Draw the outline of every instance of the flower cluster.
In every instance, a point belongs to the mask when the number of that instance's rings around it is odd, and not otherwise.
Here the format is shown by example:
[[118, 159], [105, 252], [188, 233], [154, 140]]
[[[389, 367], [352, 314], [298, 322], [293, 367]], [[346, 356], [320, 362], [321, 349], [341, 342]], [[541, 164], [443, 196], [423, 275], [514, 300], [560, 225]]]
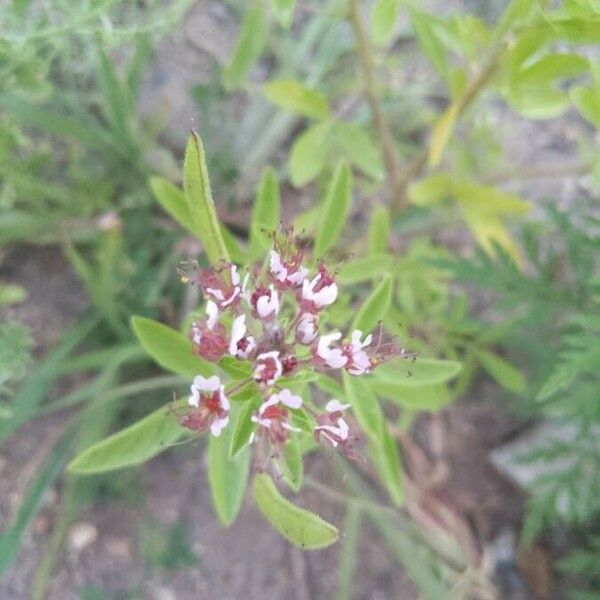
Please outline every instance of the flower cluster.
[[[277, 450], [288, 440], [291, 431], [301, 431], [293, 422], [300, 409], [312, 416], [315, 422], [313, 433], [317, 442], [325, 442], [342, 451], [349, 457], [356, 457], [351, 448], [352, 434], [343, 413], [351, 406], [332, 399], [326, 405], [324, 411], [306, 403], [281, 383], [284, 378], [288, 378], [301, 369], [331, 370], [344, 368], [350, 375], [358, 376], [370, 373], [377, 365], [396, 356], [404, 356], [404, 351], [378, 327], [376, 332], [366, 335], [360, 330], [352, 331], [348, 339], [343, 339], [340, 331], [322, 332], [319, 324], [323, 311], [336, 300], [339, 291], [334, 274], [321, 262], [312, 278], [303, 263], [304, 249], [292, 229], [281, 229], [273, 235], [273, 247], [265, 264], [241, 276], [236, 265], [223, 262], [215, 267], [202, 269], [196, 264], [188, 264], [180, 270], [183, 281], [199, 286], [206, 300], [205, 316], [191, 324], [190, 338], [196, 354], [208, 361], [217, 362], [228, 356], [251, 364], [251, 372], [263, 402], [250, 419], [256, 424], [258, 436], [267, 441]], [[195, 431], [210, 429], [213, 435], [218, 436], [229, 421], [229, 402], [219, 378], [198, 376], [193, 381], [189, 402], [191, 409], [179, 420], [182, 426]]]

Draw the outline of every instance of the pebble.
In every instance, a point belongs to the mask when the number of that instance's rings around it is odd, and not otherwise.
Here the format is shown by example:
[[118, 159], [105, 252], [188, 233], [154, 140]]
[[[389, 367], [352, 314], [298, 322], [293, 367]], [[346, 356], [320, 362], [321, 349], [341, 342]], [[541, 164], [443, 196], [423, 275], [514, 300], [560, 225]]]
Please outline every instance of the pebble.
[[68, 539], [70, 548], [76, 552], [80, 552], [95, 542], [98, 536], [98, 530], [92, 523], [84, 522], [80, 522], [74, 524], [70, 529]]

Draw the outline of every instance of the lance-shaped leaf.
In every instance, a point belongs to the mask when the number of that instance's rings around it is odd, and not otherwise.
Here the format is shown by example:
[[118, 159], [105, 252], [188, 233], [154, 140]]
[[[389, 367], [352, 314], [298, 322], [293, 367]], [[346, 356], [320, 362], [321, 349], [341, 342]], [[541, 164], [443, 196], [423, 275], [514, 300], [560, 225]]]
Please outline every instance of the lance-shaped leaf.
[[248, 379], [252, 372], [251, 364], [247, 361], [242, 361], [229, 356], [227, 356], [219, 361], [218, 365], [221, 370], [234, 380], [241, 380]]
[[477, 351], [477, 356], [483, 367], [494, 380], [506, 389], [516, 394], [523, 393], [526, 388], [526, 380], [522, 373], [513, 365], [498, 355], [486, 350], [481, 349]]
[[390, 228], [392, 220], [389, 211], [385, 206], [378, 205], [372, 210], [371, 219], [369, 225], [368, 237], [369, 255], [371, 256], [385, 253], [388, 249], [390, 236]]
[[231, 440], [229, 456], [232, 458], [236, 457], [239, 452], [248, 445], [250, 439], [252, 434], [256, 429], [257, 425], [251, 419], [252, 414], [261, 406], [261, 397], [257, 389], [256, 394], [245, 403], [243, 407], [239, 410], [237, 418], [235, 423]]
[[230, 458], [230, 450], [233, 433], [231, 422], [237, 421], [237, 414], [240, 409], [237, 403], [232, 405], [230, 413], [230, 424], [224, 429], [219, 437], [210, 435], [208, 453], [208, 476], [211, 489], [211, 495], [214, 508], [221, 523], [226, 526], [231, 525], [237, 517], [244, 498], [249, 471], [250, 453], [247, 446], [239, 451], [234, 458]]
[[198, 232], [196, 232], [193, 226], [192, 219], [188, 206], [184, 192], [177, 186], [162, 177], [152, 177], [149, 182], [150, 187], [156, 199], [167, 213], [180, 225], [188, 230], [194, 235], [198, 236]]
[[267, 26], [262, 7], [255, 5], [249, 8], [245, 13], [241, 28], [231, 60], [223, 73], [223, 81], [226, 88], [230, 91], [236, 89], [242, 85], [248, 73], [262, 53], [266, 42]]
[[345, 226], [352, 192], [352, 180], [349, 166], [342, 162], [336, 167], [323, 204], [320, 225], [316, 238], [314, 248], [315, 257], [323, 257], [327, 250], [335, 244]]
[[250, 224], [250, 250], [252, 257], [259, 258], [271, 245], [271, 239], [268, 232], [273, 231], [277, 228], [279, 219], [280, 205], [280, 196], [278, 180], [275, 171], [269, 167], [264, 172], [259, 186]]
[[296, 138], [290, 152], [289, 163], [289, 171], [292, 184], [297, 187], [307, 184], [318, 176], [326, 164], [331, 144], [331, 134], [333, 122], [329, 119], [318, 123], [309, 128]]
[[162, 407], [128, 427], [106, 438], [83, 451], [67, 466], [70, 472], [78, 474], [90, 474], [106, 472], [143, 463], [160, 453], [186, 434], [186, 430], [182, 427], [172, 409], [187, 406], [187, 400], [178, 400], [173, 406], [168, 404]]
[[430, 167], [437, 167], [441, 161], [445, 149], [452, 135], [461, 108], [459, 99], [451, 104], [441, 116], [438, 120], [433, 129], [429, 146], [429, 163]]
[[450, 393], [448, 386], [442, 383], [428, 385], [412, 386], [407, 386], [402, 384], [397, 384], [387, 380], [381, 380], [374, 377], [370, 380], [370, 384], [373, 390], [381, 396], [411, 411], [438, 411], [451, 403], [453, 397]]
[[350, 375], [344, 371], [343, 378], [344, 390], [347, 401], [351, 404], [353, 412], [361, 427], [370, 437], [376, 440], [380, 438], [383, 429], [384, 419], [378, 400], [366, 382], [360, 377]]
[[417, 357], [414, 361], [407, 359], [395, 359], [384, 364], [378, 367], [374, 370], [374, 379], [383, 382], [392, 384], [403, 387], [411, 387], [443, 383], [451, 379], [457, 375], [462, 367], [462, 363], [455, 361], [423, 358]]
[[399, 6], [399, 0], [378, 0], [374, 6], [371, 15], [371, 36], [375, 45], [385, 45], [390, 41], [394, 32], [397, 21], [398, 10]]
[[221, 260], [229, 261], [230, 259], [221, 231], [214, 204], [206, 162], [204, 147], [200, 137], [193, 131], [186, 149], [184, 164], [184, 191], [188, 209], [192, 219], [193, 228], [202, 243], [211, 264], [215, 264]]
[[146, 351], [157, 363], [166, 369], [175, 373], [191, 377], [200, 374], [209, 377], [214, 371], [213, 366], [194, 354], [191, 341], [179, 332], [151, 319], [136, 316], [131, 319], [132, 328]]
[[376, 287], [371, 294], [365, 301], [357, 313], [352, 325], [352, 329], [358, 329], [366, 333], [370, 332], [385, 315], [390, 305], [392, 292], [392, 280], [390, 276], [385, 276], [381, 282]]
[[335, 543], [339, 535], [337, 528], [310, 511], [297, 507], [281, 495], [270, 476], [266, 474], [259, 474], [254, 479], [253, 490], [256, 503], [259, 509], [268, 522], [284, 537], [294, 545], [306, 550], [323, 548]]
[[392, 257], [388, 254], [375, 254], [371, 256], [349, 261], [343, 264], [340, 268], [337, 278], [338, 282], [345, 285], [348, 285], [370, 280], [379, 277], [390, 269], [392, 265]]
[[379, 438], [370, 438], [369, 443], [370, 451], [376, 467], [382, 480], [385, 485], [392, 500], [398, 506], [402, 505], [404, 497], [403, 482], [403, 475], [398, 448], [396, 442], [389, 431], [386, 423], [384, 422], [382, 428], [381, 434]]
[[298, 492], [301, 488], [302, 484], [303, 470], [303, 460], [299, 440], [299, 434], [293, 431], [290, 438], [286, 443], [283, 448], [282, 456], [278, 462], [285, 482], [294, 492]]
[[304, 116], [317, 119], [323, 119], [329, 116], [330, 109], [326, 98], [318, 91], [307, 87], [295, 80], [273, 80], [264, 85], [263, 92], [267, 100], [283, 108], [288, 109]]

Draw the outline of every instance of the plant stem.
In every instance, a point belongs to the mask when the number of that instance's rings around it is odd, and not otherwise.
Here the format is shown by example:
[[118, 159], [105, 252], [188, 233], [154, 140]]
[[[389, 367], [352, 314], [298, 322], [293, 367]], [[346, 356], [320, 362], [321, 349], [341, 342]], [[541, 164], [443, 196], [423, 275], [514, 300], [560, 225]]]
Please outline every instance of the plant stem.
[[369, 500], [341, 492], [321, 483], [309, 476], [305, 475], [304, 480], [307, 486], [314, 489], [332, 500], [360, 508], [381, 513], [390, 513], [396, 515], [397, 511], [393, 507], [385, 505]]
[[[457, 114], [456, 121], [460, 118], [477, 97], [495, 73], [498, 67], [500, 58], [506, 46], [505, 43], [499, 43], [494, 47], [484, 65], [467, 86], [462, 95], [455, 101]], [[392, 206], [392, 211], [395, 215], [406, 206], [407, 201], [406, 190], [410, 182], [421, 173], [427, 164], [429, 154], [428, 147], [420, 152], [406, 168], [401, 173], [397, 182], [397, 193], [394, 198], [395, 202]]]
[[364, 92], [371, 111], [373, 120], [379, 136], [385, 165], [394, 197], [393, 205], [400, 204], [405, 195], [401, 186], [401, 175], [398, 157], [392, 136], [384, 120], [377, 96], [377, 83], [375, 75], [375, 62], [372, 48], [361, 18], [358, 0], [350, 0], [349, 9], [350, 19], [358, 45], [358, 51], [365, 84]]
[[482, 178], [485, 183], [495, 184], [532, 179], [550, 179], [572, 177], [580, 177], [588, 174], [592, 168], [591, 164], [583, 163], [571, 165], [541, 166], [533, 166], [522, 170], [502, 172]]

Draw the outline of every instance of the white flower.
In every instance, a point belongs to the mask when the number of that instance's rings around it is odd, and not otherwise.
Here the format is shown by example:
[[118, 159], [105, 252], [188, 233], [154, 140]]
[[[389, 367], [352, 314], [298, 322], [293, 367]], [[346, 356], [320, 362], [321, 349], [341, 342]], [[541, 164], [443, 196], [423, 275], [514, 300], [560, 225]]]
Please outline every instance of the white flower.
[[207, 317], [206, 324], [208, 328], [212, 330], [216, 324], [218, 317], [218, 308], [216, 304], [212, 300], [208, 300], [206, 304], [206, 311]]
[[341, 404], [337, 399], [331, 399], [326, 406], [326, 410], [331, 416], [324, 417], [320, 422], [323, 423], [315, 427], [315, 432], [321, 432], [324, 437], [336, 448], [339, 443], [343, 443], [348, 439], [349, 433], [349, 428], [345, 420], [340, 415], [335, 421], [332, 414], [340, 412], [350, 407], [350, 404]]
[[272, 351], [258, 355], [256, 359], [257, 365], [254, 372], [254, 379], [265, 383], [268, 385], [272, 385], [276, 379], [280, 377], [282, 373], [282, 365], [279, 356], [279, 351]]
[[311, 343], [316, 338], [318, 331], [317, 326], [318, 316], [311, 313], [304, 313], [301, 317], [296, 328], [296, 342], [307, 345]]
[[217, 376], [213, 376], [207, 379], [199, 375], [194, 378], [191, 388], [191, 395], [188, 401], [190, 405], [196, 407], [201, 411], [202, 421], [207, 427], [210, 422], [210, 428], [213, 435], [218, 437], [229, 422], [229, 416], [230, 404], [224, 392], [224, 387]]
[[251, 418], [252, 421], [269, 429], [275, 420], [279, 421], [282, 428], [292, 431], [302, 431], [290, 425], [288, 421], [281, 417], [284, 414], [279, 411], [275, 412], [276, 416], [272, 416], [273, 411], [269, 408], [282, 404], [289, 408], [299, 409], [302, 404], [302, 397], [293, 395], [288, 389], [282, 389], [281, 391], [270, 396], [270, 398], [261, 405], [258, 412], [258, 416], [253, 415]]
[[210, 426], [211, 432], [215, 437], [219, 437], [222, 431], [227, 425], [229, 421], [229, 416], [224, 416], [226, 417], [216, 419]]
[[296, 409], [300, 408], [302, 405], [302, 397], [295, 395], [293, 395], [289, 389], [285, 388], [280, 391], [280, 392], [273, 395], [272, 398], [277, 397], [278, 401], [285, 405], [289, 408]]
[[303, 281], [302, 296], [303, 300], [313, 302], [317, 308], [321, 308], [331, 304], [336, 300], [338, 292], [336, 283], [332, 281], [330, 284], [322, 286], [317, 292], [315, 289], [322, 277], [322, 273], [318, 273], [311, 281], [305, 280]]
[[304, 279], [308, 273], [308, 269], [304, 267], [300, 266], [295, 270], [290, 271], [285, 265], [280, 256], [275, 250], [271, 250], [270, 257], [270, 270], [275, 279], [281, 283], [288, 283], [294, 286], [299, 285]]
[[340, 348], [329, 348], [332, 342], [341, 339], [341, 332], [335, 332], [320, 337], [317, 344], [317, 355], [328, 367], [335, 369], [343, 367], [347, 363], [348, 359], [343, 353]]
[[340, 412], [345, 410], [351, 406], [350, 404], [342, 404], [336, 399], [332, 399], [325, 405], [325, 410], [330, 413], [336, 412]]
[[[230, 355], [242, 359], [247, 358], [256, 347], [256, 343], [253, 336], [247, 335], [246, 334], [247, 329], [245, 323], [246, 316], [242, 314], [235, 318], [232, 327], [229, 349]], [[240, 348], [239, 344], [243, 340], [245, 340], [244, 348]]]
[[195, 377], [191, 386], [191, 395], [189, 398], [189, 404], [198, 408], [201, 396], [206, 395], [206, 392], [211, 392], [207, 395], [211, 395], [221, 387], [220, 379], [216, 376], [212, 376], [208, 378], [199, 375]]
[[265, 293], [259, 296], [256, 302], [256, 309], [257, 313], [260, 318], [267, 318], [278, 314], [280, 307], [278, 294], [273, 285], [269, 286], [269, 293]]
[[232, 286], [231, 293], [227, 299], [222, 289], [206, 287], [206, 292], [210, 294], [218, 300], [222, 309], [227, 307], [235, 301], [237, 297], [241, 294], [242, 290], [239, 285], [240, 281], [240, 277], [237, 271], [237, 266], [232, 264], [230, 268], [230, 278]]
[[371, 369], [371, 362], [368, 355], [363, 348], [369, 346], [372, 340], [372, 335], [368, 335], [363, 342], [359, 341], [362, 335], [362, 330], [354, 330], [351, 337], [351, 342], [347, 347], [349, 353], [351, 358], [347, 366], [348, 372], [353, 375], [360, 375], [370, 371]]
[[282, 263], [280, 255], [275, 251], [271, 249], [270, 258], [270, 268], [271, 272], [276, 279], [282, 283], [286, 281], [288, 272], [286, 267]]

